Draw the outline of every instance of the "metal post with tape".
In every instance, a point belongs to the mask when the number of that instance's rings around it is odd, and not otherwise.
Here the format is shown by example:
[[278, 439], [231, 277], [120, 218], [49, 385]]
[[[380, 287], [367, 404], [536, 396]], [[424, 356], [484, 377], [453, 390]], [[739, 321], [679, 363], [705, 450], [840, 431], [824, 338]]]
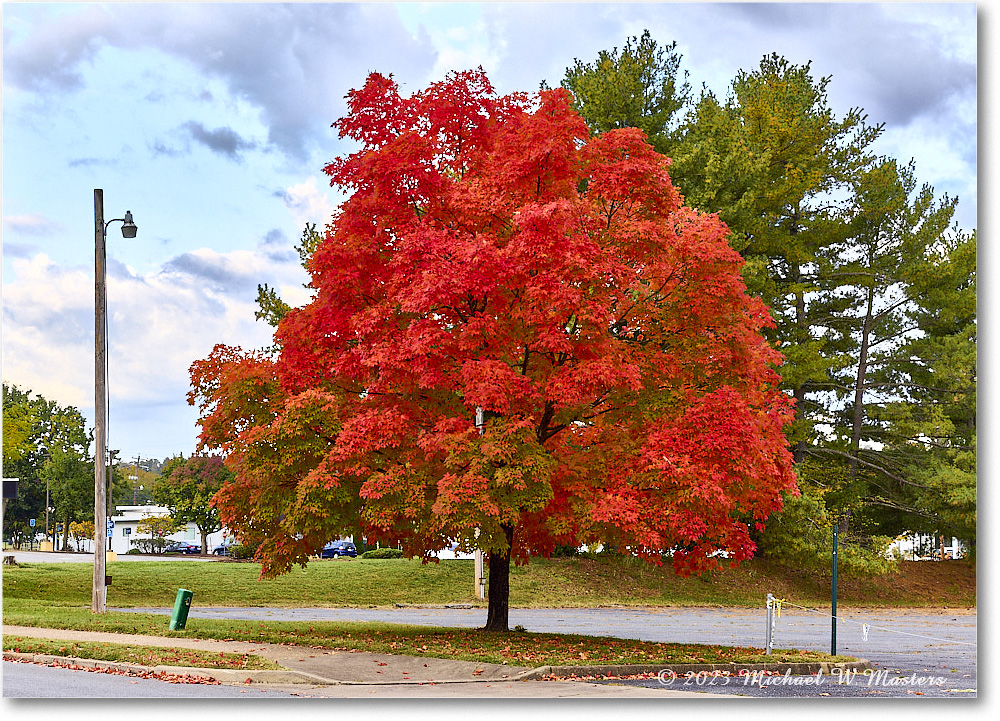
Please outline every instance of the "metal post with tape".
[[772, 594], [768, 593], [766, 597], [766, 623], [765, 646], [765, 654], [771, 654], [773, 643], [772, 635], [773, 627], [773, 614], [774, 598]]

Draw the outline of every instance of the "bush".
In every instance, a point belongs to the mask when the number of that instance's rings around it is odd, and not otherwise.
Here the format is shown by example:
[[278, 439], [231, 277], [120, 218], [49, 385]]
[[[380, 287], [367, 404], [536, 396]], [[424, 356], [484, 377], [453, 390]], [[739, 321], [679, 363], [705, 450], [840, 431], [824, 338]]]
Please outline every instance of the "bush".
[[256, 551], [256, 546], [245, 544], [237, 544], [230, 547], [229, 552], [229, 557], [238, 560], [248, 560], [254, 558]]
[[575, 557], [581, 555], [581, 551], [578, 547], [571, 545], [557, 545], [552, 553], [552, 557], [557, 558]]
[[135, 551], [142, 554], [163, 554], [167, 545], [171, 543], [170, 539], [161, 537], [156, 537], [152, 538], [142, 538], [130, 540], [133, 547], [129, 552]]
[[366, 551], [360, 555], [360, 558], [365, 559], [393, 559], [402, 558], [403, 554], [401, 550], [396, 548], [378, 548]]
[[126, 553], [126, 555], [141, 555], [142, 552], [137, 548], [130, 548]]

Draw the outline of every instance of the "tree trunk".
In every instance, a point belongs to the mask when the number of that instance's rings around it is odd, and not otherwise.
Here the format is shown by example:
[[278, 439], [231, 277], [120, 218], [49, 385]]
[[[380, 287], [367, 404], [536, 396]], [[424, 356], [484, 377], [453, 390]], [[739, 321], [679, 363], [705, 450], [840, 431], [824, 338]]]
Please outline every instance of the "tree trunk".
[[866, 381], [868, 354], [873, 316], [873, 303], [874, 289], [869, 287], [868, 292], [866, 312], [861, 333], [857, 375], [856, 376], [855, 396], [852, 417], [851, 455], [850, 466], [850, 479], [853, 484], [857, 477], [859, 451], [864, 419], [864, 394]]
[[488, 555], [489, 572], [488, 581], [488, 615], [486, 625], [482, 630], [489, 632], [509, 632], [509, 580], [510, 560], [514, 531], [513, 526], [503, 525], [503, 529], [508, 543], [507, 548], [501, 551], [491, 551]]
[[[809, 332], [809, 324], [806, 315], [806, 304], [803, 290], [799, 289], [794, 291], [795, 303], [795, 325], [799, 332], [799, 337], [808, 336]], [[793, 389], [793, 395], [796, 401], [796, 419], [801, 418], [805, 413], [805, 403], [807, 390], [804, 383]], [[806, 439], [802, 438], [795, 443], [793, 450], [793, 459], [795, 464], [800, 464], [805, 460], [807, 445]], [[790, 275], [795, 284], [801, 284], [802, 280], [801, 266], [797, 263], [789, 262]], [[797, 209], [789, 233], [794, 237], [798, 232], [797, 219], [798, 221]]]
[[69, 519], [70, 517], [68, 513], [63, 522], [63, 537], [61, 549], [64, 553], [68, 548], [69, 534]]
[[[803, 385], [793, 389], [793, 396], [796, 401], [795, 407], [796, 411], [796, 419], [806, 412], [804, 410], [805, 403], [806, 389]], [[794, 444], [793, 451], [793, 461], [796, 465], [801, 463], [806, 459], [807, 444], [805, 439], [800, 439]]]

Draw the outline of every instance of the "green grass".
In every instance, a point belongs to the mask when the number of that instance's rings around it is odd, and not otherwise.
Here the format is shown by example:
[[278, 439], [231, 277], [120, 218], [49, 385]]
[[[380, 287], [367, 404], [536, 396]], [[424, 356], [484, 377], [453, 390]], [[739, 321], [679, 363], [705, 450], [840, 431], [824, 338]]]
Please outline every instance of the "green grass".
[[253, 654], [218, 653], [177, 648], [136, 646], [110, 643], [41, 639], [5, 634], [3, 640], [3, 650], [31, 654], [37, 654], [130, 663], [148, 666], [158, 665], [241, 670], [277, 670], [281, 668], [278, 664]]
[[[107, 592], [109, 607], [171, 607], [179, 587], [193, 591], [193, 602], [198, 606], [373, 607], [400, 604], [438, 604], [461, 603], [486, 606], [473, 595], [473, 561], [452, 560], [426, 565], [414, 560], [361, 560], [315, 561], [274, 580], [259, 580], [260, 564], [223, 562], [110, 562], [107, 571], [114, 579]], [[767, 593], [807, 606], [830, 604], [830, 578], [756, 559], [737, 569], [726, 569], [687, 578], [676, 576], [670, 567], [655, 567], [632, 558], [590, 558], [536, 559], [530, 565], [511, 568], [511, 607], [591, 607], [605, 605], [644, 606], [695, 606], [760, 607]], [[867, 579], [854, 579], [840, 575], [838, 601], [853, 606], [914, 606], [971, 607], [976, 605], [975, 566], [964, 562], [928, 563], [901, 564], [901, 573]], [[27, 564], [3, 569], [3, 601], [43, 598], [52, 605], [90, 605], [92, 565], [68, 564]]]
[[[388, 605], [395, 603], [444, 603], [472, 600], [472, 562], [432, 566], [404, 560], [314, 561], [305, 570], [297, 567], [289, 573], [274, 580], [259, 580], [260, 565], [253, 563], [167, 561], [157, 562], [110, 562], [107, 573], [113, 577], [108, 592], [108, 605], [121, 607], [172, 606], [179, 587], [191, 590], [198, 605], [283, 606], [317, 607]], [[64, 563], [60, 564], [28, 564], [3, 570], [4, 602], [21, 598], [46, 598], [50, 603], [71, 605], [90, 604], [93, 567], [87, 564]]]
[[185, 631], [168, 631], [168, 620], [159, 615], [113, 612], [101, 615], [92, 614], [88, 608], [42, 607], [8, 610], [5, 605], [3, 622], [14, 625], [39, 625], [44, 627], [131, 634], [151, 634], [171, 638], [192, 638], [270, 643], [345, 651], [349, 650], [530, 666], [647, 663], [742, 663], [844, 660], [848, 658], [809, 651], [776, 650], [766, 657], [762, 649], [690, 644], [659, 643], [617, 638], [548, 633], [513, 632], [505, 634], [483, 632], [473, 629], [444, 628], [370, 622], [271, 622], [206, 619], [189, 620]]

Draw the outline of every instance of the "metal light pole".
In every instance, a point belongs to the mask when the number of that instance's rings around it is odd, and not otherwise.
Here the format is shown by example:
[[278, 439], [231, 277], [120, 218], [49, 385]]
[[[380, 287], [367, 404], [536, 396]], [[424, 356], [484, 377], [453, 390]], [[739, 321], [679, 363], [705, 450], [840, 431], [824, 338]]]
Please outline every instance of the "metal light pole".
[[95, 445], [94, 560], [94, 569], [92, 591], [92, 613], [106, 613], [106, 547], [105, 543], [107, 518], [106, 511], [107, 490], [106, 485], [107, 474], [106, 459], [107, 435], [107, 347], [106, 248], [106, 231], [111, 222], [123, 221], [122, 233], [124, 238], [135, 238], [137, 230], [130, 211], [126, 212], [125, 218], [104, 222], [103, 189], [94, 189], [95, 238]]
[[831, 655], [837, 655], [837, 586], [838, 580], [837, 576], [838, 568], [838, 525], [835, 523], [833, 527], [832, 544], [832, 599], [831, 630]]

